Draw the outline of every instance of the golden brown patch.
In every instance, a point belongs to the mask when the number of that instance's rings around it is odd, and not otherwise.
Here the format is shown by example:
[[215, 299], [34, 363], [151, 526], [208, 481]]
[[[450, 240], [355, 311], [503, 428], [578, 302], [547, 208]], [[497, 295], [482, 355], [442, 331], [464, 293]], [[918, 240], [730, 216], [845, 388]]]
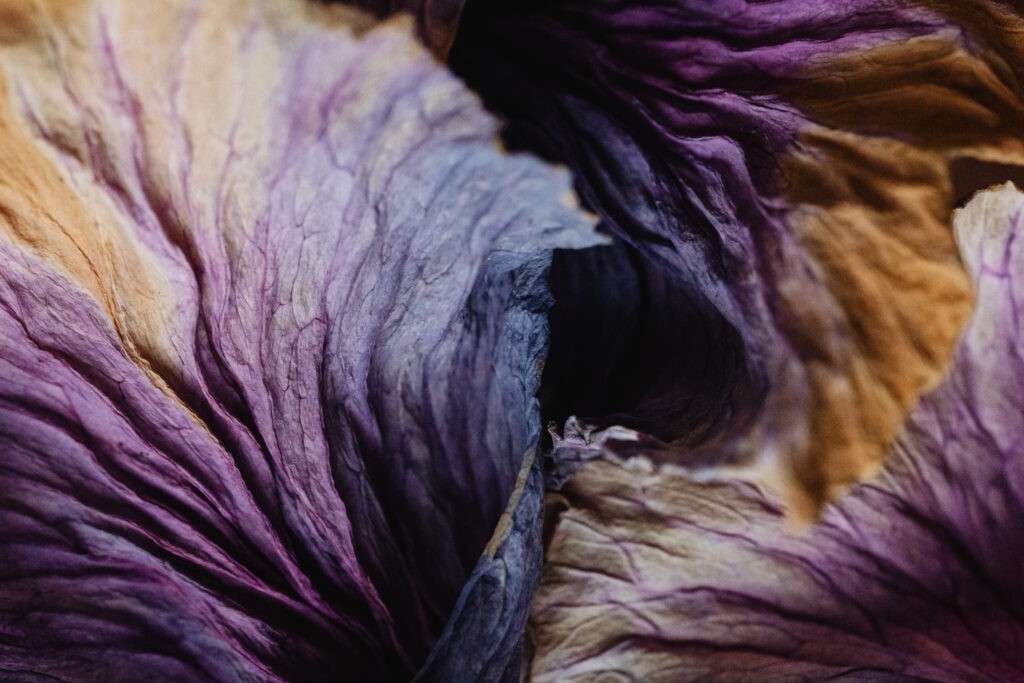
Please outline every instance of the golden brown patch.
[[1010, 162], [1024, 157], [1024, 107], [1020, 82], [1001, 56], [987, 48], [978, 55], [970, 54], [950, 36], [918, 38], [865, 51], [832, 57], [810, 65], [787, 95], [820, 124], [843, 130], [894, 137], [944, 155], [965, 153]]
[[[282, 0], [194, 3], [169, 0], [102, 2], [95, 0], [0, 0], [0, 169], [0, 238], [25, 248], [68, 273], [69, 278], [95, 297], [110, 319], [128, 356], [150, 374], [155, 384], [171, 394], [190, 342], [188, 331], [179, 330], [178, 298], [167, 278], [168, 266], [149, 250], [135, 222], [118, 200], [120, 178], [134, 178], [136, 164], [143, 166], [155, 193], [164, 193], [172, 209], [160, 222], [170, 244], [182, 243], [184, 232], [212, 230], [208, 243], [240, 241], [213, 217], [189, 215], [179, 178], [187, 177], [190, 187], [215, 187], [223, 166], [224, 143], [237, 123], [236, 142], [252, 159], [238, 171], [237, 183], [259, 177], [271, 108], [266, 106], [280, 76], [279, 54], [291, 40], [290, 35], [325, 26], [356, 32], [368, 29], [372, 21], [358, 10], [317, 8], [303, 0]], [[241, 43], [252, 27], [262, 27], [253, 40], [263, 41], [246, 56]], [[134, 152], [118, 136], [137, 136]], [[201, 143], [203, 154], [181, 151]], [[105, 62], [108, 58], [119, 62], [115, 71]]]
[[0, 71], [0, 168], [6, 169], [0, 176], [0, 237], [25, 248], [68, 273], [72, 280], [95, 297], [110, 318], [129, 356], [147, 370], [151, 361], [166, 367], [173, 353], [167, 343], [167, 327], [173, 294], [148, 255], [142, 252], [114, 209], [94, 191], [88, 199], [56, 165], [12, 108], [5, 75]]
[[976, 24], [990, 46], [974, 55], [952, 33], [889, 44], [870, 50], [829, 57], [812, 64], [782, 93], [816, 122], [801, 136], [800, 149], [784, 162], [786, 197], [796, 209], [789, 219], [801, 243], [820, 268], [825, 286], [842, 313], [843, 327], [831, 330], [826, 320], [804, 315], [799, 292], [781, 292], [793, 317], [785, 330], [806, 365], [811, 394], [809, 449], [793, 457], [791, 474], [778, 477], [794, 486], [785, 494], [798, 515], [816, 512], [850, 484], [876, 471], [916, 399], [942, 379], [971, 308], [968, 280], [960, 264], [950, 224], [955, 199], [948, 170], [954, 158], [970, 157], [1006, 163], [1024, 162], [1024, 110], [1019, 79], [1008, 63], [1021, 64], [1021, 20], [995, 8], [955, 9], [948, 3], [931, 3]]
[[874, 474], [920, 393], [936, 385], [949, 366], [955, 345], [972, 309], [969, 279], [961, 266], [950, 226], [951, 193], [946, 164], [941, 156], [895, 140], [815, 130], [804, 135], [805, 150], [788, 158], [785, 167], [790, 199], [798, 208], [789, 219], [802, 245], [821, 270], [823, 284], [841, 312], [841, 325], [834, 330], [802, 312], [799, 292], [781, 292], [787, 309], [795, 314], [784, 331], [806, 363], [811, 395], [809, 450], [795, 457], [792, 470], [802, 492], [790, 501], [812, 514], [852, 483]]
[[89, 4], [89, 0], [0, 0], [0, 45], [16, 43], [36, 39], [55, 26], [61, 26], [77, 19]]
[[[783, 332], [803, 363], [810, 398], [807, 448], [782, 454], [772, 470], [760, 473], [785, 495], [791, 516], [807, 521], [850, 484], [877, 470], [919, 396], [943, 378], [972, 307], [972, 295], [952, 232], [953, 192], [948, 165], [965, 156], [1010, 164], [1024, 164], [1024, 87], [1024, 20], [1003, 6], [954, 0], [926, 0], [920, 3], [969, 28], [984, 46], [971, 53], [952, 34], [912, 40], [825, 59], [810, 65], [782, 93], [811, 119], [793, 154], [783, 161], [786, 200], [795, 208], [788, 220], [836, 307], [833, 311], [805, 299], [806, 289], [780, 290]], [[582, 468], [563, 491], [563, 512], [553, 525], [546, 563], [531, 622], [536, 650], [531, 669], [535, 680], [563, 680], [569, 668], [606, 657], [615, 670], [646, 679], [683, 680], [723, 657], [717, 651], [692, 670], [679, 665], [688, 650], [671, 651], [661, 625], [703, 624], [720, 617], [720, 606], [686, 615], [685, 608], [707, 604], [688, 596], [705, 594], [711, 576], [731, 599], [730, 571], [743, 578], [772, 570], [772, 584], [798, 588], [809, 583], [805, 574], [774, 576], [778, 568], [750, 556], [761, 551], [751, 529], [766, 539], [784, 536], [774, 514], [766, 516], [759, 500], [730, 485], [707, 486], [662, 470], [645, 477], [612, 462], [597, 461]], [[697, 523], [688, 535], [686, 519], [723, 522], [709, 529]], [[576, 600], [582, 594], [603, 596], [599, 604]], [[685, 633], [678, 640], [689, 647], [700, 637]], [[579, 679], [599, 676], [581, 666]], [[739, 536], [750, 543], [719, 542]]]

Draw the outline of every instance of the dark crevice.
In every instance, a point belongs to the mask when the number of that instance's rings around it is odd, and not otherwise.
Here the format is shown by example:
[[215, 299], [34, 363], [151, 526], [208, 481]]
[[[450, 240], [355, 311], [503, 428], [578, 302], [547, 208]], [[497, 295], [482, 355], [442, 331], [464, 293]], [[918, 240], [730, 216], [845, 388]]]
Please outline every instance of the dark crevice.
[[[628, 125], [637, 112], [615, 105], [615, 99], [590, 100], [580, 83], [594, 76], [580, 74], [570, 62], [586, 58], [564, 54], [565, 47], [552, 43], [541, 18], [558, 8], [533, 8], [542, 15], [533, 22], [522, 18], [524, 9], [496, 3], [468, 3], [449, 65], [505, 123], [503, 137], [508, 149], [529, 152], [567, 167], [573, 172], [582, 205], [602, 218], [599, 229], [614, 238], [610, 246], [555, 253], [549, 281], [556, 302], [550, 313], [550, 349], [540, 392], [543, 418], [561, 424], [570, 414], [596, 425], [621, 424], [684, 448], [707, 444], [750, 418], [764, 390], [763, 381], [753, 376], [739, 332], [709, 299], [694, 273], [684, 272], [679, 263], [690, 257], [701, 259], [703, 268], [715, 269], [721, 252], [718, 232], [693, 208], [688, 216], [658, 200], [667, 191], [663, 184], [681, 182], [651, 151], [654, 141], [638, 139], [644, 128]], [[687, 188], [674, 186], [672, 194], [683, 197]]]
[[550, 280], [556, 304], [551, 313], [551, 344], [540, 395], [547, 419], [561, 421], [574, 414], [594, 424], [622, 424], [668, 442], [694, 447], [715, 435], [731, 413], [722, 404], [744, 378], [743, 349], [738, 333], [699, 295], [667, 269], [660, 269], [627, 242], [617, 238], [610, 247], [556, 253]]
[[953, 198], [957, 207], [962, 207], [971, 199], [976, 192], [1011, 181], [1020, 189], [1024, 189], [1024, 166], [986, 161], [968, 157], [962, 157], [953, 160], [950, 164], [950, 176], [953, 187]]

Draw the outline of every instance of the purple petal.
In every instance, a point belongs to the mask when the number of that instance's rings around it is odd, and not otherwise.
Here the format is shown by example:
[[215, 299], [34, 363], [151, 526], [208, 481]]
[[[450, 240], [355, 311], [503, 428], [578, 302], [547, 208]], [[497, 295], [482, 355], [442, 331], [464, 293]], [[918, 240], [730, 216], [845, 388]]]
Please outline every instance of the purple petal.
[[[34, 672], [69, 680], [247, 680], [408, 680], [444, 629], [465, 582], [504, 558], [508, 576], [487, 586], [512, 604], [510, 623], [522, 622], [538, 559], [530, 524], [494, 529], [526, 499], [536, 521], [539, 479], [509, 502], [539, 430], [535, 393], [545, 343], [549, 249], [595, 244], [589, 221], [574, 209], [567, 176], [526, 157], [503, 155], [495, 145], [495, 123], [463, 87], [415, 44], [406, 21], [378, 26], [349, 10], [321, 9], [299, 2], [27, 3], [6, 9], [0, 53], [0, 378], [0, 672]], [[495, 668], [504, 667], [515, 646], [480, 632], [478, 648], [494, 647]], [[533, 548], [518, 555], [508, 549], [519, 541]]]
[[712, 476], [741, 474], [774, 485], [798, 516], [809, 517], [853, 482], [874, 474], [919, 395], [941, 381], [970, 310], [970, 293], [947, 222], [955, 198], [947, 164], [967, 149], [990, 160], [1021, 161], [1019, 80], [1011, 56], [1007, 11], [962, 9], [875, 0], [847, 3], [654, 0], [642, 3], [566, 0], [553, 3], [494, 2], [468, 5], [452, 64], [510, 120], [509, 142], [570, 165], [582, 197], [615, 240], [613, 249], [558, 255], [553, 272], [553, 343], [544, 389], [552, 419], [578, 415], [599, 426], [624, 425], [662, 443], [647, 454]]
[[655, 470], [639, 459], [622, 466], [603, 461], [584, 467], [568, 485], [533, 617], [537, 652], [532, 668], [535, 681], [614, 680], [893, 680], [1006, 681], [1024, 679], [1024, 602], [1019, 589], [1024, 560], [1017, 550], [1024, 540], [1024, 461], [1022, 397], [1024, 360], [1018, 350], [1024, 330], [1018, 315], [1024, 268], [1024, 194], [1009, 185], [979, 195], [955, 217], [957, 237], [977, 290], [977, 309], [957, 353], [951, 376], [914, 409], [881, 476], [826, 509], [820, 524], [798, 533], [788, 526], [781, 509], [751, 485], [697, 483], [687, 477]]

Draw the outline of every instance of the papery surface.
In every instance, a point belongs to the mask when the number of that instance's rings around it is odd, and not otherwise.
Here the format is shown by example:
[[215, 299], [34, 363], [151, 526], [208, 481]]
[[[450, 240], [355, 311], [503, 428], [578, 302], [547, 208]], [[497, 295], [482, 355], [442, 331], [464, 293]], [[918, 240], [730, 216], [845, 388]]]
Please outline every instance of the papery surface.
[[632, 461], [630, 468], [602, 460], [583, 468], [566, 486], [532, 623], [537, 652], [532, 669], [534, 681], [708, 681], [882, 680], [1003, 681], [1024, 679], [1024, 605], [1018, 588], [1024, 561], [1018, 549], [1024, 540], [1024, 448], [1019, 437], [1024, 430], [1024, 362], [1019, 351], [1024, 330], [1018, 308], [1024, 296], [1024, 193], [1008, 185], [979, 195], [955, 216], [956, 235], [977, 291], [977, 309], [961, 343], [950, 376], [914, 409], [881, 475], [826, 509], [819, 523], [799, 534], [789, 527], [778, 503], [752, 486], [739, 483], [703, 484]]
[[468, 4], [452, 62], [510, 122], [509, 142], [570, 165], [585, 203], [615, 240], [613, 249], [555, 256], [552, 354], [546, 366], [545, 395], [553, 419], [576, 415], [596, 425], [623, 425], [656, 442], [644, 450], [653, 458], [716, 478], [740, 476], [772, 485], [796, 516], [807, 519], [852, 483], [875, 474], [918, 397], [942, 379], [971, 308], [971, 292], [948, 225], [956, 194], [949, 165], [963, 155], [1018, 164], [1022, 158], [1018, 18], [1003, 5], [861, 0], [852, 3], [653, 0], [645, 3], [556, 1]]
[[[523, 462], [538, 437], [535, 393], [546, 334], [548, 249], [594, 244], [589, 224], [573, 207], [566, 174], [498, 151], [495, 123], [464, 88], [414, 42], [409, 21], [373, 26], [362, 14], [295, 1], [151, 2], [7, 2], [0, 3], [0, 527], [0, 676], [35, 673], [68, 681], [201, 680], [408, 680], [425, 661], [481, 557], [490, 617], [518, 628], [537, 571], [539, 480]], [[499, 672], [512, 658], [516, 639], [477, 629], [475, 648]], [[517, 501], [533, 506], [516, 518]]]

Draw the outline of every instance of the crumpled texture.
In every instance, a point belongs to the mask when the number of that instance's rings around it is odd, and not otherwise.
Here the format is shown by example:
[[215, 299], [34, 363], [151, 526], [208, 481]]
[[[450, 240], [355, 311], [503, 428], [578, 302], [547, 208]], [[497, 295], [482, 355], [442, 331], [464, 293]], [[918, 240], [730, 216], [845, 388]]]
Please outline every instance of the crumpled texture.
[[760, 681], [835, 680], [888, 681], [1010, 681], [1024, 679], [1024, 601], [1021, 591], [1024, 502], [1024, 412], [1024, 362], [1019, 349], [1024, 332], [1019, 311], [1024, 295], [1024, 194], [1010, 185], [980, 194], [955, 216], [956, 236], [977, 290], [977, 309], [961, 343], [949, 378], [915, 407], [881, 475], [827, 508], [818, 524], [800, 534], [791, 533], [780, 505], [751, 485], [742, 483], [700, 484], [687, 477], [657, 471], [638, 458], [623, 464], [601, 461], [582, 468], [561, 492], [563, 510], [554, 533], [532, 623], [536, 647], [533, 681]]
[[998, 3], [856, 1], [847, 3], [651, 0], [469, 3], [452, 57], [456, 70], [510, 121], [509, 142], [570, 166], [585, 205], [599, 214], [614, 248], [556, 256], [552, 286], [556, 299], [543, 397], [555, 421], [575, 414], [594, 426], [621, 425], [663, 442], [650, 456], [710, 478], [740, 476], [770, 485], [781, 493], [796, 517], [808, 519], [853, 482], [874, 475], [915, 401], [943, 377], [971, 308], [970, 289], [949, 229], [949, 214], [958, 196], [950, 182], [949, 162], [964, 153], [993, 161], [1021, 162], [1022, 114], [1013, 12]]
[[[63, 681], [210, 681], [408, 680], [427, 659], [469, 579], [468, 595], [517, 636], [539, 567], [540, 474], [527, 461], [539, 432], [535, 394], [545, 343], [549, 249], [596, 244], [590, 221], [574, 208], [567, 173], [497, 149], [495, 124], [463, 86], [416, 44], [408, 21], [380, 25], [352, 11], [287, 0], [159, 2], [0, 1], [0, 543], [0, 678], [50, 676]], [[459, 632], [445, 642], [475, 640], [476, 656], [501, 672], [518, 647], [502, 630]]]
[[523, 658], [523, 633], [541, 572], [543, 478], [535, 456], [531, 454], [524, 464], [515, 490], [492, 538], [464, 588], [444, 632], [430, 653], [430, 657], [414, 679], [415, 683], [463, 681], [492, 681], [504, 683], [520, 683]]

